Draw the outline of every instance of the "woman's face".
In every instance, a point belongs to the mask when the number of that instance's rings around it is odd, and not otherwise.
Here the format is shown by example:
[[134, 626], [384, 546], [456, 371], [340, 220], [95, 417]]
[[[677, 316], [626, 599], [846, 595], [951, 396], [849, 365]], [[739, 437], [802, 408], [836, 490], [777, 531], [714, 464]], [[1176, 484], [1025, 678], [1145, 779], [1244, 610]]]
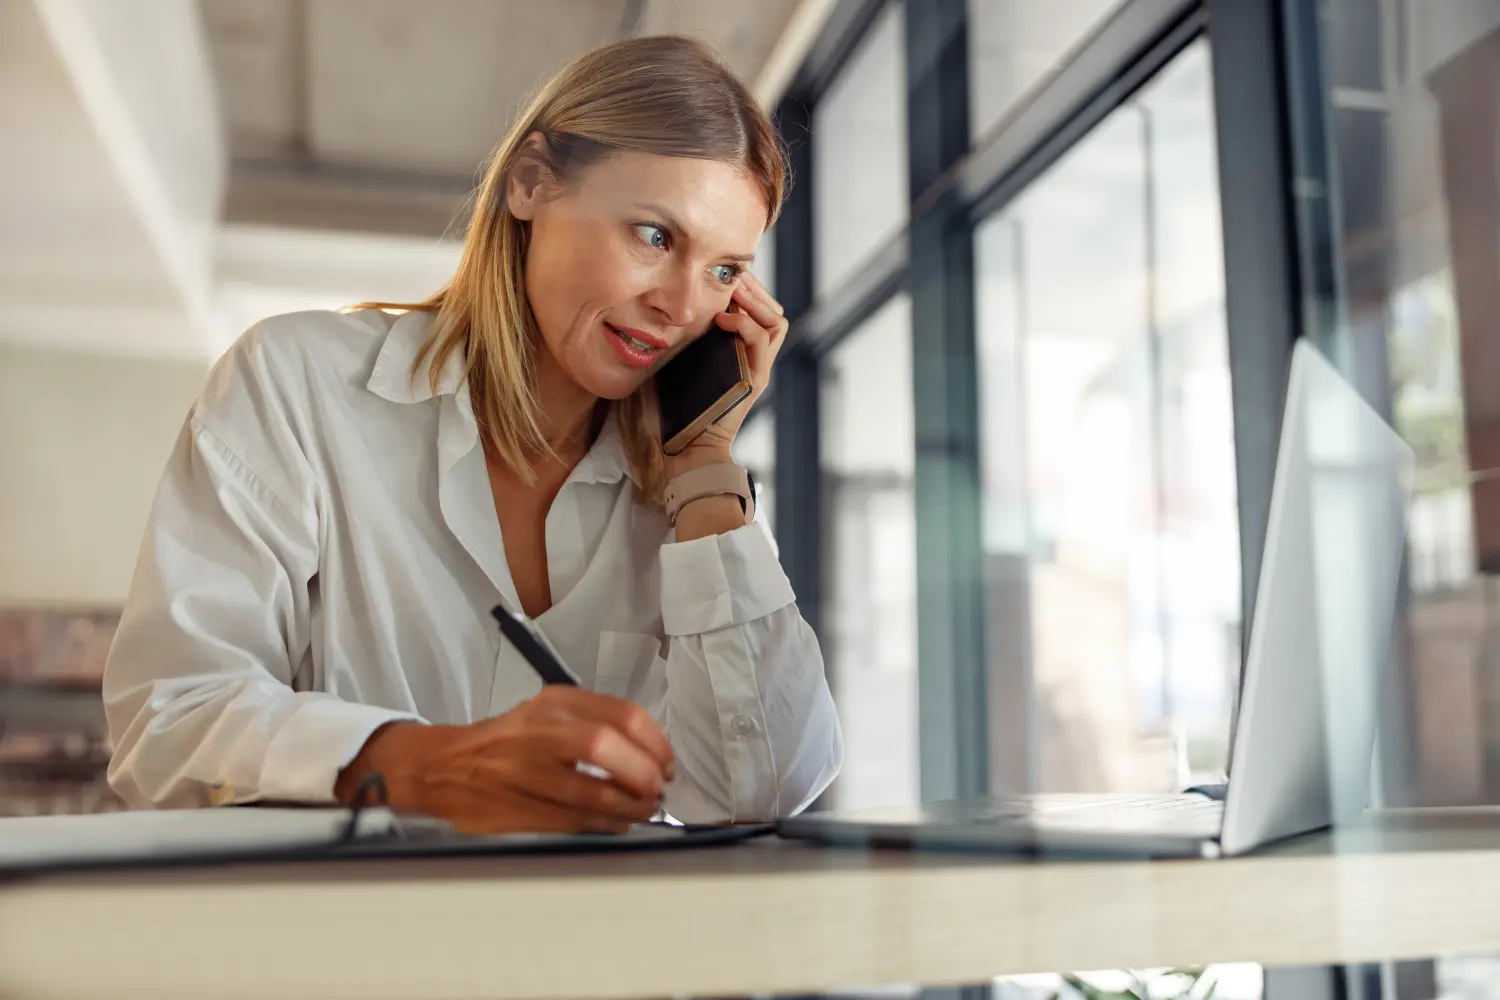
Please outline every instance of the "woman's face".
[[757, 185], [736, 166], [716, 161], [621, 151], [582, 172], [565, 190], [548, 190], [536, 170], [516, 170], [507, 190], [511, 212], [532, 225], [525, 267], [526, 292], [547, 351], [573, 383], [591, 395], [614, 400], [629, 396], [679, 347], [705, 331], [729, 303], [735, 283], [753, 255], [767, 215], [767, 201]]

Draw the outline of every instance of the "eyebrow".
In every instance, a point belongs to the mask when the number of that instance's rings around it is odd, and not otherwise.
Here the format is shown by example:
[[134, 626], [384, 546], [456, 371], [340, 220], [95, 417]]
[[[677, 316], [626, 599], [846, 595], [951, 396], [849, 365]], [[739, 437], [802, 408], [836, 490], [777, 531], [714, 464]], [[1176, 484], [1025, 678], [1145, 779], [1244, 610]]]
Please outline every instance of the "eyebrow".
[[[689, 238], [689, 230], [669, 211], [656, 203], [647, 203], [640, 206], [647, 211], [656, 214], [666, 223], [668, 227]], [[723, 254], [724, 259], [747, 263], [754, 261], [756, 255], [752, 254]]]

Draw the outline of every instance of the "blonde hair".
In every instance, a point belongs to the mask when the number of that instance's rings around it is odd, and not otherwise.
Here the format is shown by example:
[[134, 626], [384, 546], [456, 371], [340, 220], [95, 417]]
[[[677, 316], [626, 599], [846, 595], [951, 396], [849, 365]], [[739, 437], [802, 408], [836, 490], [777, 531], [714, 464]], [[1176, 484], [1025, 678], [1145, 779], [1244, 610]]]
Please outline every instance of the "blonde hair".
[[[628, 151], [714, 160], [738, 165], [763, 188], [768, 202], [767, 229], [779, 214], [785, 186], [785, 157], [776, 132], [747, 89], [706, 45], [681, 36], [654, 36], [619, 42], [580, 56], [558, 73], [529, 103], [491, 155], [476, 194], [457, 271], [445, 287], [420, 304], [366, 303], [374, 307], [435, 312], [435, 319], [412, 372], [415, 379], [425, 366], [435, 392], [445, 363], [460, 351], [481, 433], [489, 447], [523, 481], [535, 482], [529, 458], [549, 452], [534, 391], [535, 352], [540, 333], [525, 292], [524, 267], [530, 225], [510, 214], [506, 192], [508, 174], [523, 156], [540, 154], [554, 179], [564, 184], [616, 151]], [[659, 504], [666, 484], [651, 381], [619, 403], [617, 416], [625, 453], [646, 498]], [[544, 149], [526, 149], [526, 139], [539, 132]]]

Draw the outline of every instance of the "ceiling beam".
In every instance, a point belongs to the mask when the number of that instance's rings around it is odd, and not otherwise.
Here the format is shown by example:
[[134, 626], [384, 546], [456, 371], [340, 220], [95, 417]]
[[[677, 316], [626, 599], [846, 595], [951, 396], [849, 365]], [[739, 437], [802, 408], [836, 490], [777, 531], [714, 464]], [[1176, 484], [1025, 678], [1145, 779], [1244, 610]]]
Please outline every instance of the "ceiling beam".
[[751, 84], [751, 90], [763, 108], [772, 109], [785, 93], [799, 68], [827, 22], [838, 0], [799, 0], [784, 28]]
[[122, 5], [112, 0], [32, 0], [97, 138], [167, 275], [180, 296], [191, 323], [209, 333], [212, 326], [212, 242], [226, 169], [226, 157], [207, 45], [197, 5], [191, 0], [156, 0], [148, 5]]
[[[757, 0], [753, 3], [725, 5], [721, 0], [644, 0], [635, 32], [640, 35], [668, 33], [686, 34], [706, 42], [717, 51], [730, 68], [748, 83], [759, 78], [768, 59], [782, 43], [788, 28], [794, 26], [803, 33], [811, 22], [814, 35], [821, 22], [818, 9], [824, 0]], [[797, 39], [780, 59], [792, 58], [794, 70], [799, 60]]]
[[467, 207], [474, 184], [470, 178], [405, 179], [395, 172], [322, 169], [312, 165], [237, 161], [225, 193], [223, 219], [230, 224], [281, 225], [296, 229], [335, 230], [432, 238], [462, 234], [467, 222]]

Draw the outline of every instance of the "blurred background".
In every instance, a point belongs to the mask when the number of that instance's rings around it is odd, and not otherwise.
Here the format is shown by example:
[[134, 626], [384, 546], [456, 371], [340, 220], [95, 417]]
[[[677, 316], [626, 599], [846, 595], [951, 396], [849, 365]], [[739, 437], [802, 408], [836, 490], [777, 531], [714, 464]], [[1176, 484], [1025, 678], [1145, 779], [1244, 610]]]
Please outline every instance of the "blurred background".
[[480, 164], [528, 93], [571, 56], [619, 37], [673, 31], [709, 40], [777, 117], [795, 169], [791, 199], [755, 264], [795, 321], [771, 391], [736, 445], [765, 487], [762, 503], [805, 614], [820, 633], [849, 745], [846, 771], [820, 805], [880, 805], [990, 790], [1164, 790], [1222, 777], [1259, 561], [1289, 347], [1301, 335], [1323, 347], [1419, 451], [1421, 465], [1402, 613], [1382, 732], [1379, 795], [1422, 805], [1500, 801], [1500, 444], [1500, 2], [1474, 0], [471, 0], [0, 0], [0, 812], [108, 810], [99, 677], [161, 466], [209, 366], [248, 325], [274, 312], [427, 296], [454, 267], [466, 200]]
[[[465, 203], [481, 162], [528, 94], [573, 54], [630, 35], [683, 31], [711, 42], [777, 117], [796, 175], [784, 216], [760, 247], [756, 268], [794, 321], [772, 388], [736, 443], [763, 486], [762, 503], [804, 614], [819, 632], [849, 745], [845, 771], [818, 807], [883, 805], [988, 791], [1156, 791], [1223, 777], [1260, 560], [1289, 351], [1300, 336], [1322, 347], [1418, 451], [1420, 465], [1400, 617], [1383, 711], [1375, 796], [1392, 805], [1500, 803], [1500, 92], [1500, 3], [1495, 0], [221, 0], [0, 0], [0, 814], [111, 810], [99, 678], [161, 467], [210, 365], [248, 325], [274, 312], [427, 296], [455, 266]], [[1493, 995], [1494, 962], [1454, 959], [1377, 969], [1405, 997]], [[1218, 969], [1219, 997], [1259, 995], [1260, 969]], [[1041, 998], [1057, 987], [1021, 978], [996, 991]]]
[[309, 308], [336, 308], [372, 298], [414, 300], [437, 290], [456, 264], [465, 203], [481, 163], [527, 97], [569, 58], [599, 45], [636, 34], [686, 32], [710, 41], [745, 80], [782, 90], [791, 72], [788, 30], [818, 13], [791, 0], [763, 0], [752, 5], [612, 0], [397, 0], [109, 0], [58, 3], [0, 0], [0, 683], [5, 685], [0, 757], [0, 812], [100, 810], [116, 803], [101, 781], [107, 755], [98, 695], [101, 670], [162, 465], [210, 365], [243, 330], [266, 315]]

